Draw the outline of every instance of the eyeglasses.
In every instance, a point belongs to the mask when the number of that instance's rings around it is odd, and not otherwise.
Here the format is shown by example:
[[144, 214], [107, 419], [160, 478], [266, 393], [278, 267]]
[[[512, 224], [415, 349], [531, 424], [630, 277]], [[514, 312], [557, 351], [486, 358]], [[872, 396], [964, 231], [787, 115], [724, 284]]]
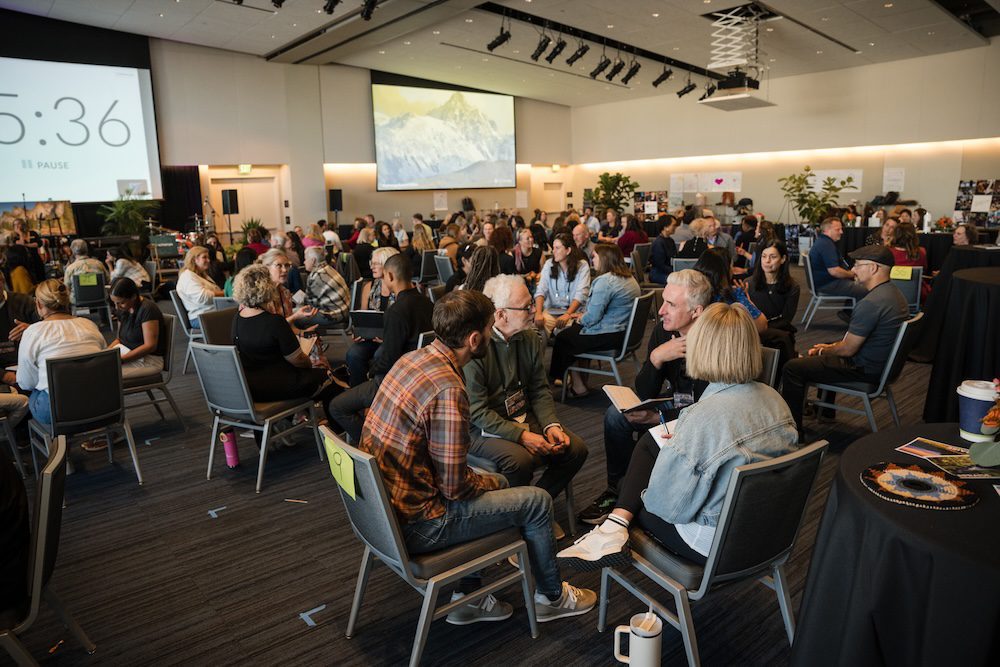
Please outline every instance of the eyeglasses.
[[294, 266], [290, 263], [275, 263], [270, 266], [272, 266], [281, 269], [289, 270]]
[[533, 312], [533, 305], [529, 304], [523, 307], [500, 307], [499, 309], [505, 310], [516, 311], [527, 313]]

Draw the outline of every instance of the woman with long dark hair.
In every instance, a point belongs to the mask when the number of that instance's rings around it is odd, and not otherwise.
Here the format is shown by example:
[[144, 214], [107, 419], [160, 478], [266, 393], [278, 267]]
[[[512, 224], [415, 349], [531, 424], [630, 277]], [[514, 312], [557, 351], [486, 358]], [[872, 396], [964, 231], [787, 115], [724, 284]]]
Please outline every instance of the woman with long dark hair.
[[622, 218], [624, 226], [624, 231], [618, 238], [616, 242], [625, 258], [630, 256], [636, 244], [645, 243], [649, 243], [649, 238], [636, 217], [631, 214], [624, 214]]
[[589, 266], [583, 253], [575, 244], [570, 233], [563, 233], [554, 237], [552, 244], [552, 257], [546, 261], [542, 269], [535, 293], [535, 322], [537, 327], [542, 328], [550, 335], [556, 329], [562, 329], [569, 325], [573, 315], [585, 305], [588, 298], [591, 279]]
[[511, 228], [505, 225], [497, 225], [487, 242], [489, 246], [497, 250], [501, 273], [508, 274], [512, 274], [516, 273], [516, 264], [515, 257], [511, 254], [514, 247], [514, 240]]
[[766, 346], [779, 349], [779, 378], [781, 369], [787, 361], [795, 356], [795, 334], [797, 330], [793, 324], [800, 296], [800, 288], [790, 274], [788, 252], [785, 243], [781, 241], [772, 241], [760, 249], [756, 266], [748, 284], [748, 295], [752, 303], [757, 306], [767, 319], [767, 328], [761, 334], [762, 343]]
[[501, 273], [497, 250], [490, 246], [480, 246], [475, 249], [471, 256], [466, 279], [461, 288], [481, 292], [489, 279]]
[[162, 313], [153, 300], [140, 296], [138, 285], [128, 277], [118, 277], [112, 283], [110, 289], [110, 298], [116, 310], [119, 323], [116, 338], [110, 346], [121, 346], [122, 376], [126, 379], [138, 377], [156, 377], [163, 369], [166, 350], [165, 324]]
[[658, 232], [652, 243], [650, 260], [651, 268], [649, 273], [651, 282], [666, 285], [667, 277], [672, 271], [672, 259], [677, 253], [677, 246], [675, 241], [672, 237], [678, 225], [678, 219], [670, 214], [659, 217], [657, 225]]
[[380, 221], [376, 225], [376, 247], [391, 247], [399, 249], [399, 245], [391, 226], [388, 222]]

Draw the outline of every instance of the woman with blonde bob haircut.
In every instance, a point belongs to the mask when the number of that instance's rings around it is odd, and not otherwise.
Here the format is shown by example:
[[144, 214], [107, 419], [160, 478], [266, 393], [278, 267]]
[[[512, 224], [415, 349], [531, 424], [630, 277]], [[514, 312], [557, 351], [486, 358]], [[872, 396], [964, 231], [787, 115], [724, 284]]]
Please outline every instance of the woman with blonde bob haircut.
[[711, 548], [730, 478], [735, 467], [781, 456], [798, 448], [798, 433], [786, 403], [772, 387], [755, 381], [762, 368], [762, 348], [753, 322], [743, 305], [718, 303], [708, 306], [687, 335], [686, 367], [689, 377], [710, 382], [697, 402], [683, 409], [675, 424], [659, 427], [644, 435], [636, 445], [614, 510], [605, 521], [572, 546], [557, 555], [581, 569], [596, 569], [628, 559], [629, 529], [632, 521], [669, 551], [703, 565]]

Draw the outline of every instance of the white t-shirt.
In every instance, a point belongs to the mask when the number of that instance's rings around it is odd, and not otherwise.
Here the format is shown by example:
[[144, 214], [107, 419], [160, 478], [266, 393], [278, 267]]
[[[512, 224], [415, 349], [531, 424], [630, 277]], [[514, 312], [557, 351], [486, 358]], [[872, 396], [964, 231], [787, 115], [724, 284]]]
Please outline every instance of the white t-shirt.
[[689, 523], [687, 524], [675, 524], [676, 531], [692, 549], [703, 556], [708, 556], [716, 531], [716, 527], [712, 526], [707, 526], [696, 523]]
[[202, 313], [214, 309], [214, 292], [220, 288], [212, 281], [202, 277], [190, 270], [183, 270], [177, 280], [176, 289], [177, 293], [188, 312], [188, 318], [196, 318]]
[[106, 349], [105, 340], [97, 326], [89, 319], [74, 317], [69, 319], [46, 320], [30, 325], [22, 335], [18, 351], [17, 383], [20, 388], [43, 391], [48, 391], [47, 360], [51, 358], [66, 357], [95, 353]]

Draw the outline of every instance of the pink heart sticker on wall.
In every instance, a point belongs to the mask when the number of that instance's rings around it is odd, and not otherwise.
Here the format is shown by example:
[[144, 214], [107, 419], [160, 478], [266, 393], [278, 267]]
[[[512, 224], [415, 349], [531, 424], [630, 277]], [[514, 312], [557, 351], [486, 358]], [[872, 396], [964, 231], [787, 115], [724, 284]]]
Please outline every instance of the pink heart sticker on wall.
[[722, 178], [715, 178], [714, 181], [716, 185], [721, 185], [724, 181], [724, 179]]

